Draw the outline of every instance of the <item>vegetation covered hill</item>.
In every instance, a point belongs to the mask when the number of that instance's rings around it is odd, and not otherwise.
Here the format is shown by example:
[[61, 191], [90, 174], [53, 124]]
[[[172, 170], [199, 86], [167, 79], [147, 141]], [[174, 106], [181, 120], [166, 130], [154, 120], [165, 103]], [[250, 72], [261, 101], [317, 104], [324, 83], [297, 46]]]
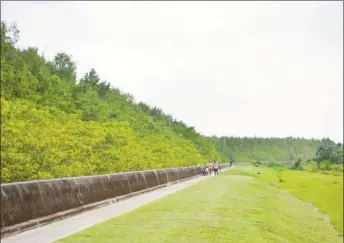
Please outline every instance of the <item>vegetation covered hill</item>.
[[36, 48], [18, 49], [15, 45], [19, 39], [19, 32], [16, 26], [1, 21], [1, 182], [9, 182], [111, 173], [125, 171], [158, 168], [175, 167], [202, 164], [213, 158], [223, 163], [231, 159], [235, 161], [270, 160], [288, 160], [295, 151], [300, 151], [310, 158], [314, 156], [321, 141], [290, 138], [284, 139], [230, 138], [208, 138], [163, 112], [158, 108], [142, 103], [137, 103], [131, 95], [111, 86], [109, 82], [102, 80], [95, 70], [91, 69], [78, 81], [76, 77], [76, 65], [71, 56], [65, 53], [57, 53], [53, 60], [46, 60]]
[[160, 110], [142, 103], [136, 104], [132, 96], [110, 86], [108, 82], [102, 81], [94, 69], [85, 74], [82, 80], [76, 81], [76, 66], [69, 55], [59, 52], [52, 61], [48, 61], [38, 53], [38, 49], [31, 47], [22, 51], [14, 46], [20, 36], [16, 26], [1, 22], [1, 131], [2, 182], [25, 181], [27, 180], [111, 173], [132, 170], [186, 166], [204, 163], [210, 159], [223, 160], [211, 141], [202, 136], [193, 129], [167, 115]]
[[222, 155], [230, 160], [237, 161], [253, 162], [254, 161], [278, 161], [293, 160], [302, 155], [306, 159], [312, 159], [316, 157], [316, 151], [322, 143], [321, 140], [298, 138], [289, 137], [287, 138], [262, 138], [218, 137], [212, 137], [208, 138], [214, 143], [216, 148]]

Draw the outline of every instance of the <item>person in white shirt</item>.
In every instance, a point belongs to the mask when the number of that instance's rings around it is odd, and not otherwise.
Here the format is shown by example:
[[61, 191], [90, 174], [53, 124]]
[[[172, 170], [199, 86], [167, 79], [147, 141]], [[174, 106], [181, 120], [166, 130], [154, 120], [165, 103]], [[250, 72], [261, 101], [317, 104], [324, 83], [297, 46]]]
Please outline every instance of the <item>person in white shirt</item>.
[[214, 166], [214, 174], [215, 176], [218, 175], [218, 169], [219, 165], [217, 161], [215, 159], [213, 164]]

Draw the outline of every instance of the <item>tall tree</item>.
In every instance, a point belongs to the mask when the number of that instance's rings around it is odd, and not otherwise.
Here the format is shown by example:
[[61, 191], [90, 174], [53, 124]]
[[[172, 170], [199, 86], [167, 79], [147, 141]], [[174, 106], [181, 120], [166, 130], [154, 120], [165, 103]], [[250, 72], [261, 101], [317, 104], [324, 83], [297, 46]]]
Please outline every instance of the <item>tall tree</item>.
[[73, 63], [71, 56], [61, 52], [57, 54], [56, 55], [51, 63], [49, 61], [49, 65], [53, 74], [59, 77], [63, 80], [74, 82], [75, 82], [76, 78], [76, 65], [74, 61]]
[[333, 141], [328, 138], [325, 138], [321, 140], [321, 144], [318, 148], [316, 154], [318, 163], [319, 162], [320, 162], [328, 160], [332, 162], [333, 163], [343, 163], [343, 151], [342, 144], [339, 143], [337, 144]]
[[100, 81], [100, 77], [99, 76], [95, 70], [95, 69], [92, 68], [89, 72], [85, 74], [83, 78], [80, 80], [80, 84], [88, 84], [92, 86], [96, 86], [99, 82]]

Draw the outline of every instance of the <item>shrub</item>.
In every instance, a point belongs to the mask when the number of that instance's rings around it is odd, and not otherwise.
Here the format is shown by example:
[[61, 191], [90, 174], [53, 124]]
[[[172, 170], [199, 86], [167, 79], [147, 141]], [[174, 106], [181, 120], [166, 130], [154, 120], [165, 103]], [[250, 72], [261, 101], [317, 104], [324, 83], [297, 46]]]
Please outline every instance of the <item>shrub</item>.
[[308, 162], [303, 166], [306, 171], [314, 172], [318, 171], [318, 163], [314, 161], [310, 161]]
[[332, 162], [329, 160], [325, 160], [327, 161], [323, 161], [319, 163], [319, 169], [322, 170], [330, 171], [332, 167]]

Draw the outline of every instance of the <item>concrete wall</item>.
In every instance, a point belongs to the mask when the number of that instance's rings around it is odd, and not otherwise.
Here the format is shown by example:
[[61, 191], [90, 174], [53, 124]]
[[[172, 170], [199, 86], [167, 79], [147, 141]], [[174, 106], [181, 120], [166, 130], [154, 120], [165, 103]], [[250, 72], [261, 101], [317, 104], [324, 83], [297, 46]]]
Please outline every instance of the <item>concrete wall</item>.
[[[188, 167], [168, 169], [131, 172], [103, 175], [82, 177], [68, 178], [22, 182], [5, 184], [1, 184], [1, 228], [6, 227], [53, 214], [85, 205], [120, 196], [167, 184], [199, 175], [203, 169], [199, 166], [195, 167]], [[224, 164], [220, 164], [220, 169], [228, 167], [229, 163]]]

